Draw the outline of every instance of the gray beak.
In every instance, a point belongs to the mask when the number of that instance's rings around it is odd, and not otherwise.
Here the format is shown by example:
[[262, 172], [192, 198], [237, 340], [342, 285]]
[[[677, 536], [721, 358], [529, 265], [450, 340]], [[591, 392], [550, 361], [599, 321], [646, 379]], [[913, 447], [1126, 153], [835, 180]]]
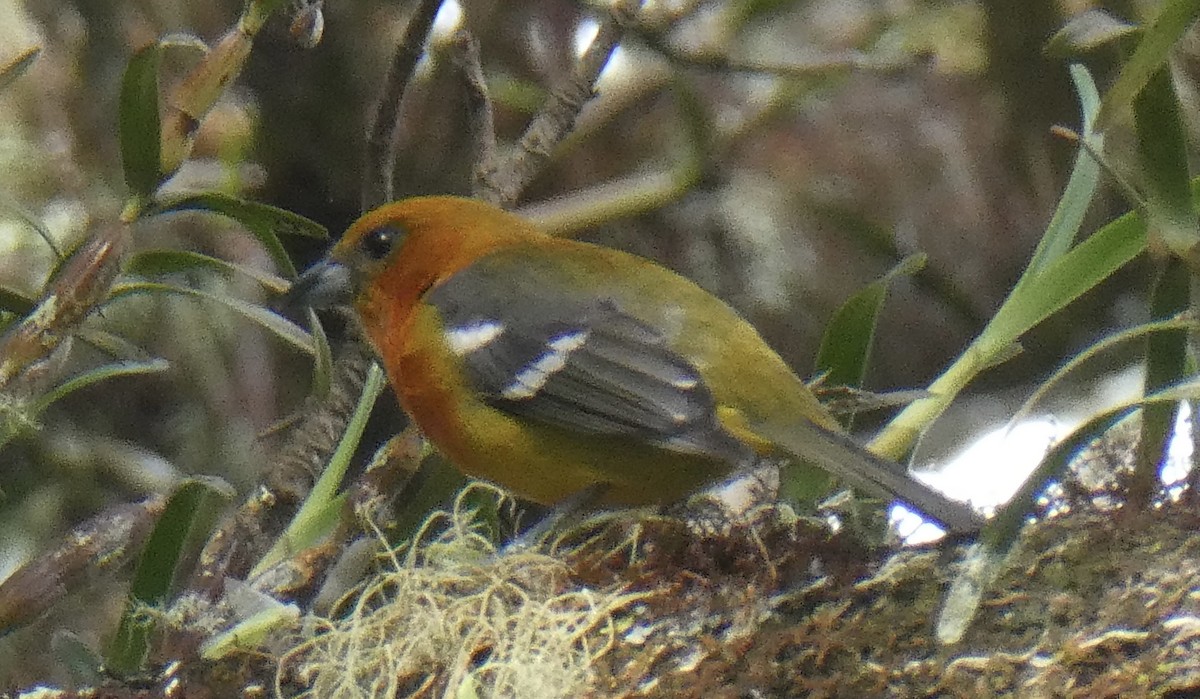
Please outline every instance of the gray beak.
[[298, 277], [284, 297], [281, 306], [286, 309], [308, 308], [323, 309], [349, 305], [353, 299], [353, 288], [349, 269], [341, 263], [326, 258], [311, 267]]

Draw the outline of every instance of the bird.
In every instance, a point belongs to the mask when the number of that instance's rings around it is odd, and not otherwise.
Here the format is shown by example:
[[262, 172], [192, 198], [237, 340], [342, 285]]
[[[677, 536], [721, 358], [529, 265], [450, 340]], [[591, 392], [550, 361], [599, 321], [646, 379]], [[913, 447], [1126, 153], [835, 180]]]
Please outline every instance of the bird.
[[980, 529], [983, 517], [967, 504], [950, 498], [915, 479], [904, 466], [869, 453], [850, 438], [802, 380], [745, 319], [723, 301], [686, 278], [650, 260], [620, 250], [549, 235], [520, 216], [481, 201], [456, 196], [420, 196], [386, 204], [356, 219], [325, 257], [298, 278], [288, 296], [313, 307], [349, 306], [388, 376], [402, 408], [435, 448], [464, 474], [499, 485], [527, 500], [552, 507], [578, 501], [588, 508], [625, 508], [671, 504], [765, 463], [791, 462], [813, 503], [829, 493], [832, 478], [872, 496], [900, 501], [953, 534], [972, 534]]

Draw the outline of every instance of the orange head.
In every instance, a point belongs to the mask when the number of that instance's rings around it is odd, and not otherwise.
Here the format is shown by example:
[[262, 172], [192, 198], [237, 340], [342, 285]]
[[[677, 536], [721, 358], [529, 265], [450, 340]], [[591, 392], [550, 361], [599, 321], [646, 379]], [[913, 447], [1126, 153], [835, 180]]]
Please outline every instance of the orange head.
[[384, 205], [364, 215], [354, 222], [324, 260], [305, 272], [293, 286], [290, 296], [301, 298], [310, 305], [327, 306], [353, 301], [367, 328], [398, 327], [426, 291], [488, 252], [545, 235], [523, 219], [484, 202], [451, 196], [427, 196], [407, 199]]

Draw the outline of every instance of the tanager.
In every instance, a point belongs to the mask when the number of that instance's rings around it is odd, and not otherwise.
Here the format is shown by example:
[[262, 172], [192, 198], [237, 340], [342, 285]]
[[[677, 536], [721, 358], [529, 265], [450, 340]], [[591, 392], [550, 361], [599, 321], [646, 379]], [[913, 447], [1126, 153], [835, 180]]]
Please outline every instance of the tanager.
[[790, 460], [800, 468], [822, 468], [850, 486], [878, 497], [900, 500], [953, 533], [977, 531], [982, 519], [970, 506], [950, 499], [911, 477], [901, 465], [875, 457], [850, 440], [805, 384], [745, 320], [722, 301], [689, 280], [649, 260], [617, 250], [545, 234], [520, 217], [486, 203], [447, 195], [408, 199], [384, 205], [355, 221], [326, 257], [297, 280], [292, 295], [326, 303], [352, 302], [363, 331], [380, 359], [403, 408], [434, 446], [464, 473], [498, 484], [529, 500], [552, 506], [587, 492], [593, 506], [636, 506], [671, 503], [768, 460]]

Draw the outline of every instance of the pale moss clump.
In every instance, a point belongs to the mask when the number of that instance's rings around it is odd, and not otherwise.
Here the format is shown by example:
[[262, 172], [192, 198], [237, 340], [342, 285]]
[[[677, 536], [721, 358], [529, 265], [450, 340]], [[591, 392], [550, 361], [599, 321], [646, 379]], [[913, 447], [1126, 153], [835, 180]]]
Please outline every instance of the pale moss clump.
[[[392, 698], [412, 695], [454, 697], [575, 697], [593, 685], [593, 662], [610, 648], [615, 636], [614, 616], [639, 596], [574, 587], [562, 561], [536, 552], [498, 552], [474, 525], [460, 498], [453, 513], [440, 513], [427, 521], [415, 543], [402, 554], [393, 554], [392, 569], [376, 576], [337, 606], [347, 611], [341, 619], [320, 620], [315, 635], [289, 651], [281, 660], [276, 686], [278, 696], [351, 699]], [[429, 533], [449, 521], [449, 527], [432, 538]], [[287, 692], [284, 685], [301, 685], [303, 690]]]

